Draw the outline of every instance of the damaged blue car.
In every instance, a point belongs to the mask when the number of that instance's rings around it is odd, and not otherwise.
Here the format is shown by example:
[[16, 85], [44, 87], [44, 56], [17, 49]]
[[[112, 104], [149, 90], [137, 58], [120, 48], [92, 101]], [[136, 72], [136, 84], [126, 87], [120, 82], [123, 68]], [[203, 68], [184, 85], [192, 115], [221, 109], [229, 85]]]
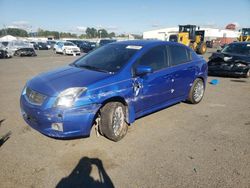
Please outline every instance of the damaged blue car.
[[188, 101], [194, 104], [199, 103], [202, 99], [204, 94], [208, 70], [206, 61], [192, 50], [184, 45], [172, 42], [147, 40], [135, 40], [111, 43], [97, 49], [78, 59], [69, 65], [37, 76], [27, 82], [22, 92], [20, 100], [21, 111], [24, 119], [29, 125], [41, 133], [51, 137], [60, 138], [69, 138], [89, 136], [92, 126], [95, 126], [98, 132], [109, 139], [115, 141], [119, 141], [126, 135], [129, 125], [138, 118], [182, 101]]

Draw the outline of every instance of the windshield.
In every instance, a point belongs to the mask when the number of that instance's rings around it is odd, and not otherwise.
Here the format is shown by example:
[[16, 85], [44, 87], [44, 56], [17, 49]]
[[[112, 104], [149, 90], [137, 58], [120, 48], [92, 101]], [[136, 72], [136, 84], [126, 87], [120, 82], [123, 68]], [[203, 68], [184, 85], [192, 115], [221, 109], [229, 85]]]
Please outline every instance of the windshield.
[[74, 44], [70, 42], [66, 42], [65, 41], [64, 46], [74, 46]]
[[231, 53], [245, 55], [250, 55], [250, 43], [240, 43], [242, 44], [238, 43], [232, 43], [228, 45], [222, 50], [222, 52], [227, 53]]
[[129, 46], [128, 45], [120, 44], [110, 44], [97, 49], [76, 61], [74, 64], [76, 67], [80, 67], [100, 71], [112, 73], [117, 72], [122, 68], [135, 53], [135, 52], [139, 50], [135, 48], [129, 48]]
[[1, 42], [3, 46], [4, 45], [5, 47], [8, 46], [9, 42]]
[[242, 34], [243, 36], [247, 36], [250, 35], [250, 28], [245, 28], [243, 29], [242, 30]]

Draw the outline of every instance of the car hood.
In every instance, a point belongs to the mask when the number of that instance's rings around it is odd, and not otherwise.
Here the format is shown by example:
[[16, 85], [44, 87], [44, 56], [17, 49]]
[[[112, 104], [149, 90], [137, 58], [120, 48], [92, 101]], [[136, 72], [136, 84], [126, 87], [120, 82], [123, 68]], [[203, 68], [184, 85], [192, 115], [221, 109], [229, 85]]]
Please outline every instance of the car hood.
[[91, 84], [103, 79], [111, 76], [110, 74], [79, 68], [71, 66], [66, 66], [49, 72], [47, 72], [39, 75], [30, 80], [27, 84], [27, 86], [36, 91], [49, 96], [56, 96], [62, 91], [68, 88], [75, 87], [87, 87]]
[[76, 46], [64, 46], [65, 49], [80, 49]]
[[250, 64], [250, 56], [238, 54], [230, 53], [214, 52], [216, 53], [213, 53], [211, 57], [209, 59], [212, 61], [217, 58], [219, 58], [223, 59], [225, 57], [232, 57], [232, 61], [241, 60], [247, 62], [249, 62]]

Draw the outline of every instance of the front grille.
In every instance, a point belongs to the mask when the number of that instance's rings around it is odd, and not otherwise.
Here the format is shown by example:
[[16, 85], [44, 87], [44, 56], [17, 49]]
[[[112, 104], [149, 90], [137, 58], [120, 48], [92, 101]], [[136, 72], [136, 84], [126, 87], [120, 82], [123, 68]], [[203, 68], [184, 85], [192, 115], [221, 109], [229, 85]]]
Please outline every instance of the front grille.
[[26, 97], [30, 103], [37, 105], [42, 105], [44, 101], [46, 98], [46, 96], [35, 91], [27, 87], [26, 90]]

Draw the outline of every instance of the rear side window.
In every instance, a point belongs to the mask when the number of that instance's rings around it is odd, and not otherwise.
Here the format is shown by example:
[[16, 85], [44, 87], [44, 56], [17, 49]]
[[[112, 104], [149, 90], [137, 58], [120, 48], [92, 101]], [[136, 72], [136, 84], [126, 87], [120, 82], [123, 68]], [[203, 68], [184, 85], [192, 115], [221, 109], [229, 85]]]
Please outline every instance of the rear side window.
[[164, 46], [158, 46], [150, 50], [146, 53], [140, 58], [139, 62], [137, 62], [137, 65], [144, 65], [149, 66], [153, 68], [153, 71], [156, 71], [164, 68], [168, 66], [167, 58], [166, 53], [166, 47]]
[[173, 46], [169, 46], [169, 50], [171, 55], [171, 65], [173, 66], [185, 63], [191, 60], [191, 55], [190, 51], [185, 48], [186, 47], [174, 45]]

